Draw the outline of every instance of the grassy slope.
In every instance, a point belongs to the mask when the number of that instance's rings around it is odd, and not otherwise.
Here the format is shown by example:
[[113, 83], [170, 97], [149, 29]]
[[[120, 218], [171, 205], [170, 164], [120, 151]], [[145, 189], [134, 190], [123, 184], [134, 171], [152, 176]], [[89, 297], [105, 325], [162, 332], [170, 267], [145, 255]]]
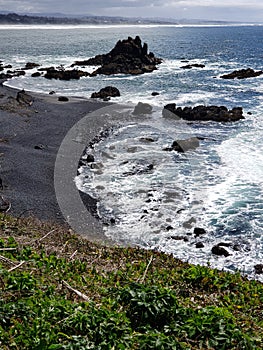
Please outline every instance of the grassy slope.
[[105, 247], [94, 244], [64, 228], [30, 219], [16, 219], [1, 215], [0, 220], [0, 349], [174, 349], [263, 349], [263, 284], [253, 281], [248, 281], [237, 274], [229, 274], [204, 267], [188, 265], [162, 253], [131, 248]]

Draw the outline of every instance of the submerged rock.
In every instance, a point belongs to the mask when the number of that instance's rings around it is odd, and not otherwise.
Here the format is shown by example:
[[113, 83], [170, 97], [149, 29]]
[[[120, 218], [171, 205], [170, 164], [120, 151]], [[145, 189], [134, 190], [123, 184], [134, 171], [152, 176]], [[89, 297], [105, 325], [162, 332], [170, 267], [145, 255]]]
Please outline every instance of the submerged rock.
[[164, 118], [183, 119], [189, 121], [207, 121], [226, 122], [230, 122], [237, 121], [241, 119], [245, 119], [243, 115], [243, 111], [242, 107], [235, 107], [231, 110], [224, 106], [207, 106], [201, 105], [193, 107], [177, 107], [175, 103], [171, 103], [164, 106], [162, 114]]
[[185, 140], [177, 140], [173, 142], [171, 146], [164, 149], [164, 151], [174, 151], [182, 153], [192, 150], [197, 149], [195, 148], [199, 147], [199, 140], [195, 137], [190, 138]]
[[125, 40], [119, 40], [114, 47], [109, 53], [105, 54], [101, 54], [87, 60], [83, 61], [77, 61], [71, 66], [81, 66], [94, 65], [101, 66], [92, 73], [93, 76], [100, 74], [108, 75], [115, 74], [132, 74], [134, 75], [152, 72], [158, 68], [156, 66], [163, 61], [159, 58], [155, 57], [152, 52], [148, 53], [148, 46], [145, 42], [143, 45], [139, 36], [136, 36], [135, 39], [129, 37]]
[[131, 113], [134, 115], [138, 115], [151, 114], [152, 112], [152, 106], [150, 104], [146, 103], [138, 102], [138, 103], [135, 107], [133, 112]]
[[179, 67], [182, 69], [186, 69], [199, 68], [203, 68], [206, 66], [203, 64], [189, 64], [187, 65]]
[[260, 76], [262, 73], [263, 75], [263, 71], [254, 71], [253, 69], [249, 68], [247, 69], [243, 69], [234, 71], [228, 74], [227, 74], [220, 76], [220, 78], [225, 79], [236, 79], [234, 78], [241, 79], [250, 78]]

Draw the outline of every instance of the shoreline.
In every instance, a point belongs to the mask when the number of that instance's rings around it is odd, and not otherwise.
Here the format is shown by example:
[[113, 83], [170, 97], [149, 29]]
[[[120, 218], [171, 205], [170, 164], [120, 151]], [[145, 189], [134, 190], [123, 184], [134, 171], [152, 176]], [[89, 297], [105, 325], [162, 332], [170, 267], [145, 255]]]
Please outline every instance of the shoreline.
[[[2, 184], [0, 191], [1, 198], [11, 205], [7, 213], [17, 217], [28, 217], [32, 216], [44, 221], [56, 222], [64, 225], [67, 221], [62, 214], [56, 196], [54, 185], [54, 170], [58, 151], [63, 140], [69, 130], [79, 121], [93, 112], [111, 104], [83, 98], [68, 97], [69, 101], [58, 101], [58, 95], [48, 95], [29, 92], [33, 99], [31, 105], [17, 102], [16, 97], [18, 90], [5, 86], [1, 81], [0, 86], [0, 122], [1, 126], [0, 137], [0, 177]], [[103, 125], [103, 121], [98, 121], [92, 118], [89, 126], [90, 136], [96, 135]], [[93, 231], [85, 230], [87, 238], [105, 240], [99, 225]], [[83, 202], [86, 207], [94, 206], [94, 200], [81, 196]], [[94, 221], [92, 214], [86, 221]]]

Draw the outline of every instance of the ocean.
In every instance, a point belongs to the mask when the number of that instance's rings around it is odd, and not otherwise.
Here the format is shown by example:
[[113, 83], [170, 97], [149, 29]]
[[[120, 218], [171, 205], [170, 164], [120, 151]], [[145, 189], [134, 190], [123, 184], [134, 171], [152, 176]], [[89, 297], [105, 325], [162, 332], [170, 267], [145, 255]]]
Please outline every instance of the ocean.
[[[150, 103], [154, 111], [150, 118], [116, 125], [105, 139], [98, 143], [92, 151], [96, 160], [96, 168], [83, 167], [75, 180], [76, 186], [98, 200], [98, 214], [105, 225], [105, 234], [118, 242], [166, 252], [191, 263], [207, 265], [229, 271], [239, 270], [248, 277], [263, 280], [262, 275], [255, 274], [254, 266], [263, 262], [263, 76], [239, 80], [223, 80], [221, 75], [243, 68], [262, 69], [263, 46], [263, 26], [105, 26], [75, 26], [34, 26], [0, 26], [1, 46], [1, 59], [4, 64], [12, 64], [13, 68], [23, 68], [28, 61], [38, 63], [44, 67], [64, 65], [67, 69], [75, 60], [82, 60], [110, 50], [118, 40], [139, 35], [157, 57], [163, 58], [163, 63], [153, 73], [136, 76], [121, 75], [88, 77], [75, 81], [59, 81], [31, 77], [33, 70], [27, 71], [27, 75], [9, 80], [6, 85], [21, 89], [47, 93], [54, 91], [62, 95], [90, 97], [91, 93], [109, 85], [117, 87], [122, 95], [112, 101], [133, 105], [140, 101]], [[186, 123], [163, 118], [161, 111], [164, 105], [173, 102], [179, 106], [214, 105], [230, 107], [242, 107], [245, 119], [234, 123]], [[182, 154], [162, 151], [175, 140], [199, 136], [200, 148]], [[215, 256], [211, 250], [217, 243], [223, 243], [229, 256]], [[190, 64], [203, 64], [204, 68], [181, 69], [186, 61]], [[205, 228], [206, 233], [200, 236], [193, 235], [195, 227]], [[151, 96], [153, 91], [159, 92], [159, 96]], [[150, 171], [144, 171], [150, 165]]]

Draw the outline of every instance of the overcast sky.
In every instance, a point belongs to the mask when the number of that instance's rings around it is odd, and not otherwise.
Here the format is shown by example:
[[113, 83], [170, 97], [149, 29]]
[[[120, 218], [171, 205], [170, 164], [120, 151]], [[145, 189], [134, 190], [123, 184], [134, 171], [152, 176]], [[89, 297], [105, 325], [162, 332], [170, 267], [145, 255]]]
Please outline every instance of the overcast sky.
[[58, 12], [68, 14], [87, 14], [117, 16], [162, 17], [179, 19], [183, 18], [202, 19], [216, 20], [251, 21], [263, 22], [263, 0], [118, 0], [53, 0], [0, 0], [0, 10], [5, 10], [15, 12], [48, 13]]

